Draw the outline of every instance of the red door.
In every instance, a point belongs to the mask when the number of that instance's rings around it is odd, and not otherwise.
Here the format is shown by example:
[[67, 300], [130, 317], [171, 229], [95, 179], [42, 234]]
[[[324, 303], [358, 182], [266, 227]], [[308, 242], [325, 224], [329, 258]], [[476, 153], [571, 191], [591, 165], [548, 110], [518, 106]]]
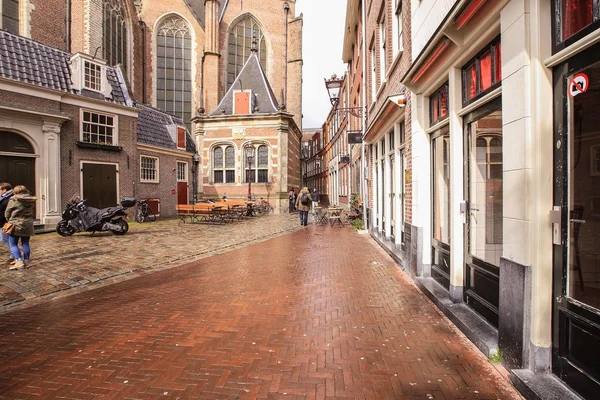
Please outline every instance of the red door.
[[188, 204], [188, 192], [189, 194], [187, 178], [188, 176], [187, 172], [187, 168], [188, 164], [184, 162], [177, 162], [177, 204]]

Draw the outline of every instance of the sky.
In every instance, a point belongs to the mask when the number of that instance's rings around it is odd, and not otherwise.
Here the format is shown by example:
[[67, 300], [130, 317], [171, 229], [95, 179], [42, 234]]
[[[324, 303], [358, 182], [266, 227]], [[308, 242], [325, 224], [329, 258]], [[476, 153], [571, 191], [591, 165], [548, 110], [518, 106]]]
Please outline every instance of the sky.
[[296, 16], [303, 14], [303, 128], [320, 128], [324, 122], [331, 108], [331, 105], [323, 78], [330, 78], [333, 73], [342, 77], [347, 67], [342, 60], [343, 37], [347, 0], [296, 0]]

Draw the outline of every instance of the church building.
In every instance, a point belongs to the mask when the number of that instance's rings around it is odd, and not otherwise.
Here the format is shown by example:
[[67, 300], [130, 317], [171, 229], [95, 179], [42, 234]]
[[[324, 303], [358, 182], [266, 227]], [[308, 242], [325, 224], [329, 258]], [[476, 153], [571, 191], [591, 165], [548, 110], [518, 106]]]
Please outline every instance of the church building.
[[[16, 37], [33, 41], [35, 45], [27, 43], [27, 52], [38, 48], [58, 56], [48, 60], [47, 71], [56, 70], [69, 79], [59, 88], [65, 92], [57, 96], [52, 86], [44, 85], [47, 76], [37, 80], [34, 67], [30, 83], [11, 76], [2, 76], [0, 90], [8, 90], [22, 101], [14, 117], [45, 120], [48, 109], [35, 105], [41, 103], [39, 97], [53, 100], [56, 141], [36, 140], [24, 125], [5, 117], [0, 125], [2, 134], [27, 142], [31, 151], [22, 154], [16, 149], [3, 149], [2, 162], [13, 162], [13, 158], [30, 158], [30, 182], [47, 182], [32, 189], [44, 203], [50, 194], [54, 199], [51, 206], [39, 204], [37, 218], [43, 223], [51, 223], [57, 218], [43, 219], [43, 209], [57, 214], [74, 192], [83, 192], [91, 170], [103, 175], [111, 171], [110, 201], [128, 195], [151, 199], [159, 205], [161, 215], [173, 215], [176, 204], [224, 196], [266, 198], [278, 211], [286, 202], [289, 189], [300, 185], [300, 149], [302, 110], [302, 16], [295, 17], [295, 0], [2, 0], [0, 14], [0, 28], [8, 32], [7, 47], [12, 49]], [[47, 166], [59, 160], [63, 162], [46, 177]], [[66, 97], [73, 110], [60, 107]], [[91, 135], [84, 129], [95, 129], [105, 133]], [[52, 144], [52, 158], [46, 157], [48, 143]], [[165, 132], [166, 138], [156, 138], [157, 132]], [[41, 121], [38, 129], [42, 132], [47, 122]], [[151, 122], [139, 123], [142, 118], [152, 118]], [[84, 172], [84, 164], [95, 165]], [[33, 86], [22, 90], [25, 83]]]

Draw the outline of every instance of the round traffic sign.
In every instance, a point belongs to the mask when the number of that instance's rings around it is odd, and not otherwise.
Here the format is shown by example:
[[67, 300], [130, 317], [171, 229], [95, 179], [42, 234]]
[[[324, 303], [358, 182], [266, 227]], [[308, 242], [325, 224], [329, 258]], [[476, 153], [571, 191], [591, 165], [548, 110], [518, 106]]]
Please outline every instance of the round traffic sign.
[[587, 91], [589, 87], [589, 80], [588, 76], [584, 73], [579, 73], [574, 76], [569, 83], [568, 89], [570, 97], [574, 97], [578, 95]]

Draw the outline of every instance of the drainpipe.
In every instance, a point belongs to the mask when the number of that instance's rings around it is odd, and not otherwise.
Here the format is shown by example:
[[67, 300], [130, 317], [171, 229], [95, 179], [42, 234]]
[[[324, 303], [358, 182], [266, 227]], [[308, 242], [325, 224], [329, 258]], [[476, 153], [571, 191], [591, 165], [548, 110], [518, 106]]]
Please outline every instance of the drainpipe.
[[[367, 110], [366, 106], [367, 102], [366, 95], [367, 90], [363, 90], [362, 97], [362, 131], [363, 139], [361, 142], [361, 171], [360, 173], [363, 178], [361, 181], [361, 198], [363, 202], [362, 213], [362, 219], [364, 223], [363, 229], [369, 229], [367, 222], [367, 214], [368, 198], [367, 194], [366, 180], [364, 175], [366, 166], [364, 136], [366, 128], [367, 118]], [[361, 7], [362, 39], [362, 62], [363, 76], [362, 87], [365, 88], [367, 72], [366, 59], [366, 47], [365, 43], [366, 33], [366, 26], [365, 3], [363, 1]]]
[[204, 87], [203, 83], [204, 75], [205, 50], [203, 48], [203, 52], [201, 57], [200, 72], [200, 81], [199, 96], [198, 113], [201, 115], [205, 114], [204, 101], [203, 97], [204, 93]]
[[66, 34], [65, 38], [66, 44], [66, 52], [70, 54], [71, 52], [71, 10], [72, 0], [67, 0], [66, 3], [67, 10], [66, 11], [66, 30], [65, 34]]
[[287, 81], [288, 59], [288, 16], [290, 8], [289, 4], [286, 2], [284, 3], [285, 17], [285, 31], [284, 54], [284, 78], [283, 76], [284, 94], [283, 103], [286, 104], [287, 109]]
[[147, 74], [146, 67], [147, 69], [146, 59], [147, 51], [146, 47], [147, 43], [146, 41], [147, 27], [144, 21], [139, 20], [139, 22], [142, 33], [142, 50], [143, 54], [142, 59], [142, 103], [147, 105], [147, 93], [146, 88], [147, 80]]

